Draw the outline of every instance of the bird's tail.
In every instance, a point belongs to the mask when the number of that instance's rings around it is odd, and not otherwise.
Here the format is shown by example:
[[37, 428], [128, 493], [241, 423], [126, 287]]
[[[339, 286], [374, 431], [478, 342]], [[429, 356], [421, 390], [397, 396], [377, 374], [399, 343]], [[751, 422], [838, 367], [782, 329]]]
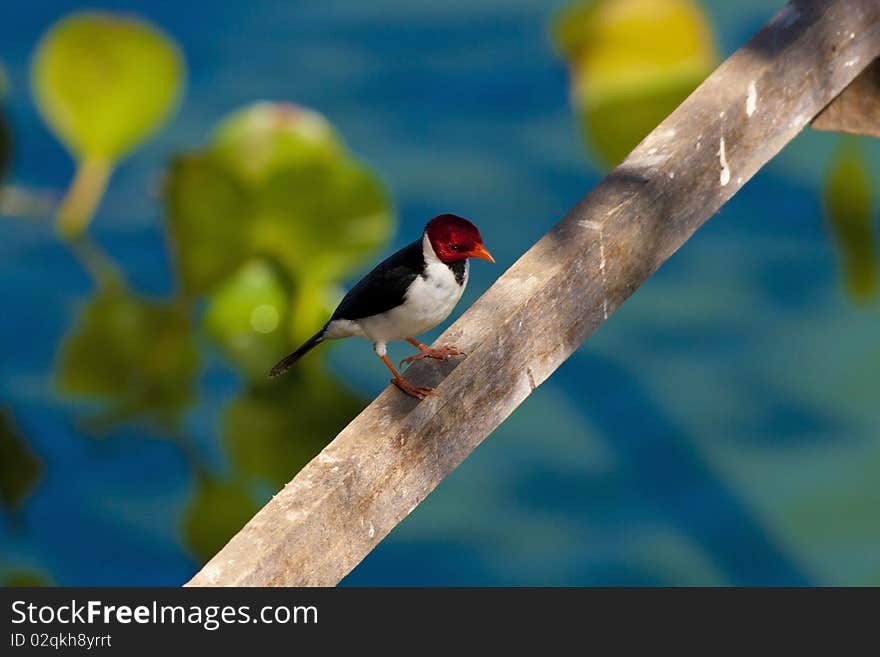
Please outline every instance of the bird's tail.
[[274, 365], [268, 374], [270, 379], [277, 377], [283, 374], [304, 355], [323, 341], [324, 327], [301, 346]]

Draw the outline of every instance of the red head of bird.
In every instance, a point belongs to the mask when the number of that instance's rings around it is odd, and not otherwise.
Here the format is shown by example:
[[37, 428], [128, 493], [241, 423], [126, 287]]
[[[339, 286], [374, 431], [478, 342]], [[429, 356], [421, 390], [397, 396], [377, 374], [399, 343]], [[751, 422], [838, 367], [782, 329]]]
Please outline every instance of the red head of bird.
[[493, 262], [495, 260], [484, 245], [478, 229], [468, 220], [453, 214], [441, 214], [430, 220], [425, 228], [425, 232], [438, 258], [446, 264], [471, 258], [477, 258]]

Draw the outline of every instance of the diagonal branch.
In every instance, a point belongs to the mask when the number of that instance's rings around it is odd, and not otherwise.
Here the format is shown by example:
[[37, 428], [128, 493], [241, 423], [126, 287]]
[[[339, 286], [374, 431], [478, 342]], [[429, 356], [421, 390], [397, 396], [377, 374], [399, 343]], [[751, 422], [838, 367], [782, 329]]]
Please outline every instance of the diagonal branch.
[[454, 343], [470, 354], [460, 362], [420, 363], [411, 369], [415, 383], [436, 385], [441, 396], [418, 403], [390, 389], [382, 393], [248, 523], [188, 584], [193, 585], [333, 585], [348, 573], [492, 431], [727, 200], [794, 137], [880, 53], [880, 3], [875, 0], [793, 0], [745, 46], [726, 61], [616, 169], [525, 254], [439, 339], [444, 343]]

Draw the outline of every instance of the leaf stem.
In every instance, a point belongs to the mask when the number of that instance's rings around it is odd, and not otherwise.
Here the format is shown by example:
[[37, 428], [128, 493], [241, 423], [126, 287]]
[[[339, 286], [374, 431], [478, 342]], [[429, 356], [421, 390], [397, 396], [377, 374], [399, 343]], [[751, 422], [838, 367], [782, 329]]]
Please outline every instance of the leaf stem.
[[74, 254], [80, 261], [83, 266], [91, 276], [96, 286], [101, 287], [113, 286], [124, 289], [128, 286], [118, 265], [110, 256], [89, 234], [85, 233], [76, 238], [70, 238], [70, 246]]
[[78, 163], [75, 176], [58, 209], [56, 223], [56, 227], [60, 235], [67, 240], [73, 239], [81, 235], [91, 221], [106, 188], [112, 169], [110, 163], [102, 159], [94, 158], [85, 158]]

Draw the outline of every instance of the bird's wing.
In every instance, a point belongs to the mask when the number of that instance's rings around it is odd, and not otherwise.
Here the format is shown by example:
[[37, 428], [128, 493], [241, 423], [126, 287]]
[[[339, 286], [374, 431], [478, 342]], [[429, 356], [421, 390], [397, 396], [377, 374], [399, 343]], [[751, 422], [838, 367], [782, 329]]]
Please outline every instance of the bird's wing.
[[335, 311], [330, 321], [341, 319], [355, 320], [383, 313], [402, 304], [406, 293], [412, 283], [424, 270], [425, 263], [422, 248], [422, 240], [419, 239], [395, 253], [379, 264], [354, 286], [345, 296]]

